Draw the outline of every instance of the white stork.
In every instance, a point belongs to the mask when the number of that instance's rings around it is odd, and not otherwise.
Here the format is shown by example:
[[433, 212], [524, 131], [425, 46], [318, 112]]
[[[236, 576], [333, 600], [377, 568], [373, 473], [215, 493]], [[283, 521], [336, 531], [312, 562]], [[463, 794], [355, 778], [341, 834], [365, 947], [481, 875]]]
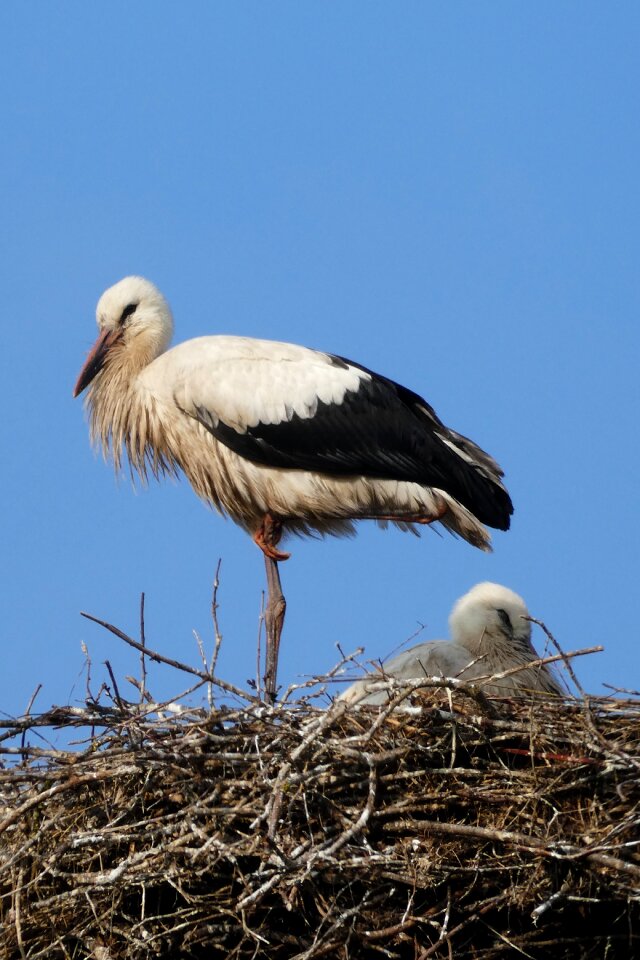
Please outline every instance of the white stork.
[[436, 521], [481, 549], [491, 549], [484, 525], [507, 530], [513, 508], [497, 463], [473, 442], [446, 427], [422, 397], [358, 364], [336, 356], [291, 344], [223, 335], [195, 338], [168, 349], [173, 333], [172, 313], [164, 297], [150, 281], [131, 275], [108, 289], [96, 305], [99, 335], [77, 379], [74, 397], [87, 388], [91, 436], [120, 469], [123, 451], [139, 476], [184, 473], [201, 498], [245, 528], [265, 554], [269, 592], [267, 611], [267, 695], [273, 700], [279, 640], [285, 611], [277, 563], [290, 556], [277, 548], [284, 532], [345, 535], [353, 532], [353, 520], [371, 519], [409, 529]]
[[357, 681], [341, 694], [340, 698], [352, 703], [385, 704], [390, 698], [389, 688], [385, 689], [384, 678], [413, 679], [436, 676], [472, 681], [493, 676], [517, 667], [524, 668], [509, 676], [479, 681], [478, 685], [488, 694], [516, 697], [528, 695], [533, 691], [563, 695], [561, 688], [547, 665], [525, 667], [538, 658], [531, 641], [531, 625], [527, 608], [523, 599], [513, 591], [499, 584], [487, 582], [478, 584], [456, 602], [449, 618], [451, 640], [428, 641], [416, 645], [383, 664], [381, 671]]

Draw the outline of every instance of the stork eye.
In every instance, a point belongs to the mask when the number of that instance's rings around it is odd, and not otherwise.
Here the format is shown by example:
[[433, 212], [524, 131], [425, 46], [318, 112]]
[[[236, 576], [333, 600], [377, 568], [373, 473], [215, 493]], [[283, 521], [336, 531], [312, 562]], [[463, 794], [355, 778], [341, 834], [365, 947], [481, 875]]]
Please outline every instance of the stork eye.
[[129, 303], [123, 310], [119, 321], [121, 325], [124, 325], [127, 319], [134, 313], [137, 308], [138, 304], [134, 303]]
[[507, 612], [503, 609], [497, 609], [497, 612], [504, 626], [511, 632], [513, 632], [513, 626], [509, 616]]

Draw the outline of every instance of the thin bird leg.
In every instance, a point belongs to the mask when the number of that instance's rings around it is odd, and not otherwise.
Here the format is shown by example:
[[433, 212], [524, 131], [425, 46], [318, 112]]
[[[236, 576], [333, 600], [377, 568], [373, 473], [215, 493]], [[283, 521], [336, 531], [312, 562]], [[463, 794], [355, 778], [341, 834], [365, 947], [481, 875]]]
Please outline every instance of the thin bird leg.
[[270, 703], [274, 703], [276, 698], [276, 686], [279, 649], [286, 608], [286, 602], [282, 592], [278, 565], [279, 561], [288, 559], [290, 555], [276, 549], [282, 533], [282, 522], [266, 512], [260, 526], [254, 535], [254, 540], [264, 553], [267, 584], [267, 603], [265, 611], [266, 640], [265, 669], [264, 679], [266, 699]]
[[266, 558], [269, 558], [275, 561], [281, 561], [289, 559], [290, 555], [289, 553], [278, 551], [277, 546], [282, 534], [282, 522], [274, 518], [267, 512], [263, 517], [261, 525], [255, 533], [253, 539], [263, 552]]
[[265, 670], [264, 678], [265, 692], [267, 702], [273, 704], [276, 699], [276, 683], [280, 641], [286, 610], [286, 601], [283, 595], [277, 561], [268, 555], [265, 550], [265, 564], [268, 592], [267, 605], [265, 611], [266, 639]]

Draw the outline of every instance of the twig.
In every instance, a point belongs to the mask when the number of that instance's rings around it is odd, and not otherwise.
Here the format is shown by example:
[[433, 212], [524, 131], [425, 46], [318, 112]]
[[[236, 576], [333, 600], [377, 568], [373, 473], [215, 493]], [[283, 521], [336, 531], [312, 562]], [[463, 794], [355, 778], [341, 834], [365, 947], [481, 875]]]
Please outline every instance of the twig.
[[274, 838], [282, 802], [284, 783], [289, 776], [294, 763], [301, 757], [303, 753], [316, 738], [333, 724], [344, 713], [346, 708], [344, 704], [334, 702], [328, 711], [323, 714], [316, 720], [311, 722], [302, 741], [293, 752], [290, 759], [282, 764], [275, 781], [270, 797], [263, 814], [250, 825], [253, 830], [263, 821], [268, 820], [268, 836]]
[[213, 676], [207, 671], [202, 671], [143, 646], [113, 625], [81, 610], [81, 615], [87, 619], [103, 627], [135, 649], [145, 652], [148, 658], [154, 662], [162, 663], [198, 677], [206, 682], [210, 682], [227, 692], [253, 703], [259, 703], [258, 698], [225, 681]]
[[566, 898], [567, 893], [570, 889], [570, 885], [569, 881], [565, 881], [560, 889], [556, 891], [543, 902], [531, 911], [531, 915], [536, 925], [541, 916], [550, 909], [556, 907], [560, 902]]
[[217, 564], [214, 578], [212, 599], [211, 604], [211, 609], [214, 631], [215, 644], [213, 653], [209, 667], [209, 672], [214, 675], [223, 638], [220, 631], [218, 620], [218, 602], [217, 598], [220, 581], [219, 577], [222, 561], [220, 557]]
[[[428, 820], [422, 820], [415, 824], [417, 832], [431, 833], [479, 839], [512, 845], [526, 852], [558, 860], [582, 860], [594, 864], [623, 872], [640, 879], [640, 866], [609, 855], [590, 851], [568, 843], [543, 842], [519, 833], [504, 830], [461, 824]], [[392, 825], [388, 825], [388, 829], [393, 829]]]
[[142, 704], [146, 697], [146, 655], [145, 651], [146, 645], [145, 622], [145, 593], [141, 591], [140, 604], [140, 642], [142, 649], [140, 653], [141, 672], [140, 689], [139, 687], [140, 697], [140, 703]]
[[[14, 742], [0, 759], [0, 903], [5, 904], [0, 950], [19, 960], [64, 960], [72, 944], [99, 960], [123, 955], [140, 960], [168, 945], [172, 955], [224, 955], [236, 960], [283, 957], [448, 957], [479, 949], [486, 960], [528, 951], [533, 956], [572, 955], [584, 945], [622, 957], [638, 955], [640, 912], [637, 749], [640, 703], [605, 697], [582, 702], [557, 697], [501, 702], [499, 718], [488, 716], [465, 682], [424, 679], [386, 682], [392, 701], [421, 686], [420, 707], [407, 711], [349, 710], [345, 701], [336, 701], [324, 712], [310, 705], [332, 675], [302, 684], [304, 698], [270, 708], [243, 695], [209, 708], [181, 702], [213, 677], [204, 659], [202, 669], [183, 671], [190, 690], [163, 703], [121, 699], [111, 676], [108, 695], [88, 696], [83, 706], [62, 707], [0, 723]], [[82, 748], [41, 749], [20, 738], [43, 728], [82, 729]], [[99, 735], [85, 740], [86, 726], [96, 726]]]
[[[24, 717], [29, 717], [31, 709], [42, 687], [42, 683], [38, 683], [28, 702], [25, 712]], [[26, 734], [28, 727], [23, 728], [21, 740], [21, 750], [24, 752], [26, 740]]]
[[[67, 790], [72, 790], [85, 783], [93, 783], [103, 780], [108, 780], [122, 775], [122, 769], [117, 772], [113, 771], [92, 772], [84, 775], [76, 776], [71, 776], [66, 780], [40, 792], [36, 796], [31, 797], [0, 822], [0, 835], [20, 819], [25, 813], [54, 796]], [[129, 772], [137, 772], [137, 768], [132, 766]]]
[[27, 956], [24, 946], [22, 931], [21, 916], [21, 899], [24, 871], [24, 867], [19, 867], [18, 872], [17, 881], [15, 885], [14, 900], [14, 921], [16, 933], [16, 938], [22, 960], [26, 960]]
[[104, 662], [110, 677], [113, 686], [114, 696], [115, 700], [120, 711], [125, 712], [125, 707], [119, 692], [118, 685], [109, 660], [105, 660]]
[[[539, 658], [498, 673], [492, 674], [482, 678], [476, 678], [474, 682], [489, 680], [499, 680], [521, 672], [524, 670], [547, 665], [558, 661], [562, 661], [567, 665], [572, 658], [603, 652], [605, 648], [601, 645], [585, 648], [566, 653], [562, 652], [558, 654]], [[576, 686], [579, 686], [576, 680]]]
[[368, 793], [366, 803], [357, 820], [349, 828], [342, 832], [338, 838], [326, 848], [321, 848], [308, 856], [305, 870], [305, 874], [309, 874], [319, 859], [329, 860], [337, 852], [357, 835], [363, 831], [373, 812], [375, 801], [377, 780], [376, 775], [376, 766], [372, 757], [365, 753], [365, 758], [369, 765], [369, 778]]
[[417, 960], [425, 960], [435, 954], [445, 944], [449, 945], [456, 934], [482, 916], [507, 898], [508, 893], [504, 892], [499, 895], [492, 898], [485, 902], [480, 908], [476, 910], [453, 928], [442, 938], [419, 954]]
[[[475, 682], [459, 680], [455, 678], [447, 678], [432, 676], [413, 680], [409, 679], [399, 679], [387, 677], [378, 681], [372, 681], [363, 695], [380, 690], [391, 693], [397, 691], [381, 709], [379, 714], [374, 722], [366, 732], [357, 738], [364, 742], [371, 739], [399, 705], [413, 693], [422, 689], [434, 689], [455, 690], [466, 694], [478, 703], [489, 718], [497, 718], [498, 712], [496, 708]], [[348, 706], [358, 706], [357, 700]], [[367, 703], [361, 706], [368, 707]]]
[[[201, 660], [205, 669], [208, 673], [208, 664], [203, 642], [197, 630], [194, 629], [193, 632], [198, 648]], [[214, 705], [212, 684], [207, 680], [206, 687], [207, 702], [210, 711], [213, 709]]]
[[[285, 704], [290, 700], [293, 694], [300, 690], [315, 688], [319, 689], [316, 696], [326, 692], [324, 688], [326, 684], [335, 681], [337, 675], [343, 671], [346, 664], [351, 663], [357, 663], [357, 657], [362, 654], [364, 648], [360, 647], [350, 654], [346, 654], [337, 646], [340, 652], [342, 659], [331, 669], [327, 673], [320, 676], [310, 676], [301, 683], [291, 683], [280, 699], [280, 703]], [[305, 698], [304, 702], [308, 702]]]
[[[571, 654], [565, 654], [560, 645], [543, 621], [529, 616], [524, 618], [537, 625], [543, 630], [548, 639], [559, 653], [570, 676], [576, 688], [583, 698], [585, 693], [572, 667], [570, 660]], [[593, 648], [593, 652], [602, 652], [605, 648], [601, 646]]]

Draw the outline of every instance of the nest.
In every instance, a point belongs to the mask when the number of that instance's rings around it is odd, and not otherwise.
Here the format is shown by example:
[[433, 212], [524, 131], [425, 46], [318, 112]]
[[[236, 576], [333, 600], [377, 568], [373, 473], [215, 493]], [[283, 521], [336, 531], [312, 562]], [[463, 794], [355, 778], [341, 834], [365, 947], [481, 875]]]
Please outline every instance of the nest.
[[[136, 704], [122, 698], [115, 678], [81, 706], [60, 708], [5, 723], [0, 774], [0, 943], [2, 958], [128, 960], [155, 958], [393, 958], [640, 957], [640, 765], [638, 748], [640, 701], [634, 698], [549, 698], [532, 702], [488, 701], [475, 687], [448, 681], [414, 681], [400, 689], [388, 707], [351, 709], [325, 696], [321, 707], [322, 681], [310, 682], [271, 707], [215, 678], [210, 667], [200, 670], [170, 661], [144, 648], [143, 658], [165, 661], [193, 676], [211, 694], [207, 708], [154, 703], [142, 678]], [[48, 727], [62, 728], [66, 737], [88, 734], [82, 746], [48, 749], [39, 735]]]

